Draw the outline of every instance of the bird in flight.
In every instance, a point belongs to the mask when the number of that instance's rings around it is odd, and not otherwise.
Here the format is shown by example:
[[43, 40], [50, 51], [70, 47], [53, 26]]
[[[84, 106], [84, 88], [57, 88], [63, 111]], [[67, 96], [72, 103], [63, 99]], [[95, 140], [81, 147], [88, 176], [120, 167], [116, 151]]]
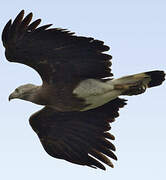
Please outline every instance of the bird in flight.
[[36, 70], [39, 74], [43, 82], [41, 86], [30, 84], [23, 85], [15, 89], [9, 97], [9, 100], [17, 98], [35, 103], [45, 107], [32, 115], [29, 120], [31, 126], [38, 136], [46, 152], [53, 157], [66, 160], [72, 163], [88, 166], [94, 168], [99, 168], [105, 170], [105, 164], [113, 168], [113, 164], [110, 159], [118, 160], [114, 152], [116, 150], [112, 142], [115, 138], [109, 131], [111, 129], [110, 125], [119, 115], [118, 110], [126, 105], [126, 100], [118, 97], [125, 95], [131, 96], [144, 93], [147, 88], [155, 87], [162, 84], [165, 76], [164, 72], [159, 70], [146, 72], [122, 77], [117, 79], [113, 79], [110, 67], [112, 57], [104, 52], [109, 50], [108, 46], [104, 45], [104, 42], [90, 37], [77, 36], [72, 32], [65, 29], [55, 28], [50, 28], [51, 24], [40, 26], [41, 18], [32, 22], [32, 12], [25, 17], [23, 9], [17, 16], [13, 22], [10, 19], [2, 31], [2, 39], [5, 50], [5, 55], [8, 61], [24, 64]]

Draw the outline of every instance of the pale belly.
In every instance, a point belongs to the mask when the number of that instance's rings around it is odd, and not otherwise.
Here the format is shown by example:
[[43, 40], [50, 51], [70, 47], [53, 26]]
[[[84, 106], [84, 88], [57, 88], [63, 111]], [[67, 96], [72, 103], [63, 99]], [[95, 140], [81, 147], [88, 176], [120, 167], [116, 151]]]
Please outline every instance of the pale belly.
[[111, 81], [106, 83], [107, 82], [102, 82], [97, 80], [91, 79], [87, 79], [80, 83], [78, 87], [72, 92], [77, 95], [77, 97], [84, 99], [86, 104], [88, 104], [89, 105], [85, 107], [80, 110], [80, 111], [84, 111], [96, 108], [97, 107], [101, 106], [118, 97], [121, 93], [120, 91], [114, 89], [114, 87], [111, 83]]
[[80, 110], [80, 111], [84, 111], [96, 108], [103, 105], [116, 98], [120, 95], [120, 93], [116, 91], [112, 91], [110, 92], [96, 96], [90, 96], [85, 98], [85, 100], [86, 104], [90, 104], [88, 106]]

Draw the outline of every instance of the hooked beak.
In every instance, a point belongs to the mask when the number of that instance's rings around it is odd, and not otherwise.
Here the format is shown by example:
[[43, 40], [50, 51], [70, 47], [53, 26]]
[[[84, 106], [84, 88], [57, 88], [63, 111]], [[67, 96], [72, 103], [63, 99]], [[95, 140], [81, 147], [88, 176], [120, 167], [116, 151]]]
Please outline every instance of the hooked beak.
[[11, 93], [8, 99], [10, 102], [13, 98], [14, 99], [18, 97], [14, 91], [12, 94]]

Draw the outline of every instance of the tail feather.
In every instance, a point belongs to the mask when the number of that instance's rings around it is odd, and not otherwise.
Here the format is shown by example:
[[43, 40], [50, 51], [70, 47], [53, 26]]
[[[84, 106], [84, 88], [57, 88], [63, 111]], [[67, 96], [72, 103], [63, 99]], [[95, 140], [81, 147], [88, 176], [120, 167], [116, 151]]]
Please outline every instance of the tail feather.
[[161, 85], [162, 83], [165, 79], [165, 75], [164, 71], [151, 71], [149, 72], [145, 72], [146, 75], [147, 73], [148, 77], [149, 75], [151, 79], [149, 83], [148, 84], [149, 89], [151, 87], [152, 87]]
[[164, 71], [155, 70], [157, 71], [152, 71], [136, 74], [128, 76], [123, 77], [118, 79], [113, 80], [114, 88], [121, 91], [123, 93], [120, 95], [132, 95], [143, 94], [141, 93], [145, 92], [146, 88], [149, 88], [161, 85], [162, 83], [165, 79], [165, 75]]

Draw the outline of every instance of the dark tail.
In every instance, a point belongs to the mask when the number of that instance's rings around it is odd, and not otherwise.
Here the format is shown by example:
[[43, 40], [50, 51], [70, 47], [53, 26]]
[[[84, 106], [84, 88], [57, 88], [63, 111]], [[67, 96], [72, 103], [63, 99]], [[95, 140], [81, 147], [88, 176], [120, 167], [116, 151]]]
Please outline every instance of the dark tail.
[[150, 76], [151, 80], [148, 84], [149, 89], [151, 87], [157, 86], [162, 84], [162, 83], [165, 79], [165, 75], [164, 71], [161, 71], [157, 70], [159, 71], [154, 71], [146, 72], [144, 73]]

